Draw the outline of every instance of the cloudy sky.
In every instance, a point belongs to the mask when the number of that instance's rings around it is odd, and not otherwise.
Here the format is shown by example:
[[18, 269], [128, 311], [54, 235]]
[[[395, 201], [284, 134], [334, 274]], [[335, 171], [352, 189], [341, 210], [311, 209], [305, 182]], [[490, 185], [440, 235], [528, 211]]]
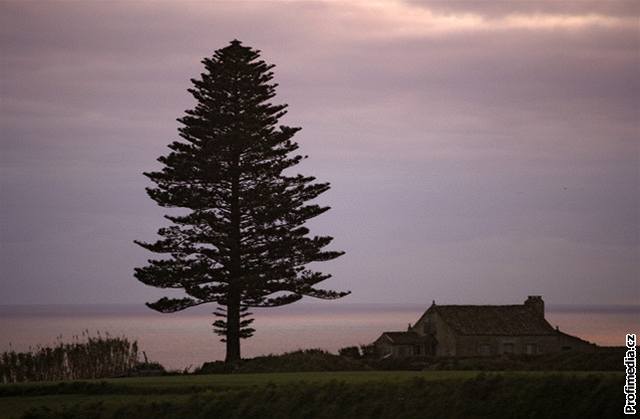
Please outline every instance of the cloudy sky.
[[304, 127], [297, 137], [303, 152], [311, 157], [299, 169], [333, 185], [320, 201], [334, 208], [311, 224], [314, 232], [335, 235], [334, 248], [347, 251], [345, 256], [322, 266], [335, 275], [325, 285], [354, 292], [344, 302], [424, 303], [434, 300], [452, 303], [517, 303], [529, 294], [541, 294], [551, 303], [640, 304], [640, 8], [638, 2], [587, 1], [383, 2], [1, 2], [0, 7], [1, 88], [0, 199], [0, 303], [143, 303], [165, 294], [135, 281], [132, 268], [143, 265], [150, 254], [133, 244], [134, 239], [152, 240], [164, 214], [143, 192], [147, 182], [141, 172], [159, 167], [155, 160], [176, 137], [177, 118], [195, 103], [186, 90], [201, 71], [200, 59], [236, 38], [262, 51], [263, 59], [276, 64], [277, 102], [290, 104], [287, 124]]

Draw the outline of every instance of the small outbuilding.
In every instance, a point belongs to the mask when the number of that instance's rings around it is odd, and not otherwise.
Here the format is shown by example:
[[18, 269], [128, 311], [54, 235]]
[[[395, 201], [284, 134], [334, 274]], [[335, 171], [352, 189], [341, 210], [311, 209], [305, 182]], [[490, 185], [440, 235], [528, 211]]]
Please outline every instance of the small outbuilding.
[[412, 331], [404, 332], [384, 332], [374, 343], [377, 353], [384, 357], [394, 357], [394, 358], [410, 356], [419, 356], [428, 354], [428, 350], [435, 342], [431, 335], [421, 335]]

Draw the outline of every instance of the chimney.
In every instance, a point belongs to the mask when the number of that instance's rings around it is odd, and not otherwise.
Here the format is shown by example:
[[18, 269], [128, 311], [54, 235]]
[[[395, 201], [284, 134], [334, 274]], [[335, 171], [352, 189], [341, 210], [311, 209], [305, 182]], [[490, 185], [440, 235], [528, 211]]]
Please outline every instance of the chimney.
[[544, 302], [542, 298], [542, 296], [528, 296], [527, 300], [524, 303], [524, 305], [529, 307], [535, 311], [540, 317], [544, 318]]

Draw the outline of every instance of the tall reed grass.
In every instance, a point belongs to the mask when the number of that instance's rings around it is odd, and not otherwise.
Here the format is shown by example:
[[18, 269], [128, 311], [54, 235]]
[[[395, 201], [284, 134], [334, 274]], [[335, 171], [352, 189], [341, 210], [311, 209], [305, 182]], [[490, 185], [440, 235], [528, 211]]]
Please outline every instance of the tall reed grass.
[[80, 336], [74, 336], [71, 342], [63, 342], [60, 335], [53, 347], [38, 346], [25, 352], [7, 351], [0, 355], [0, 383], [13, 383], [31, 381], [48, 381], [103, 378], [127, 375], [138, 363], [138, 346], [136, 341], [131, 342], [125, 337], [113, 337], [108, 334], [102, 336], [98, 331], [97, 336], [91, 336], [88, 331], [84, 331]]

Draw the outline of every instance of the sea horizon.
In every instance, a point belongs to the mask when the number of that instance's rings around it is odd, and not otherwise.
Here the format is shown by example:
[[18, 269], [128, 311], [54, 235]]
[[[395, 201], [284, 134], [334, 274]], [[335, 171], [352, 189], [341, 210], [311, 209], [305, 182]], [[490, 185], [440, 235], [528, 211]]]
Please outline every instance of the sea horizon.
[[[107, 333], [113, 336], [124, 336], [138, 342], [141, 351], [145, 352], [150, 360], [159, 362], [169, 369], [197, 368], [204, 362], [223, 359], [225, 346], [212, 331], [214, 304], [195, 307], [181, 312], [166, 314], [156, 312], [141, 304], [121, 303], [111, 304], [0, 304], [0, 351], [12, 350], [23, 351], [40, 346], [54, 345], [57, 340], [70, 341], [88, 331], [91, 336]], [[410, 303], [346, 303], [336, 304], [311, 302], [275, 308], [253, 310], [255, 315], [255, 336], [242, 342], [242, 357], [250, 357], [287, 352], [300, 349], [322, 349], [336, 353], [341, 347], [371, 344], [384, 331], [403, 330], [415, 322], [431, 303], [425, 305]], [[640, 305], [623, 305], [547, 304], [546, 317], [551, 325], [563, 331], [602, 346], [623, 346], [625, 333], [638, 333]]]

